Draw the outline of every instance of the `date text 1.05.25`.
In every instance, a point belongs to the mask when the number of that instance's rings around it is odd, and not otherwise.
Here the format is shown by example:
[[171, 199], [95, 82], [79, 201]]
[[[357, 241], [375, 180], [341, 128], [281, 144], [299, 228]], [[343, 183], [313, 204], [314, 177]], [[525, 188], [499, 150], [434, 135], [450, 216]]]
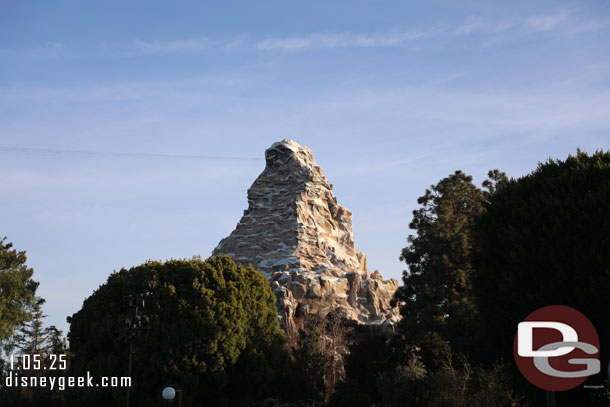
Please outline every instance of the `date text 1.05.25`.
[[66, 370], [67, 366], [65, 354], [51, 354], [46, 358], [39, 354], [28, 354], [16, 355], [10, 354], [10, 369], [13, 370], [16, 368], [22, 370]]

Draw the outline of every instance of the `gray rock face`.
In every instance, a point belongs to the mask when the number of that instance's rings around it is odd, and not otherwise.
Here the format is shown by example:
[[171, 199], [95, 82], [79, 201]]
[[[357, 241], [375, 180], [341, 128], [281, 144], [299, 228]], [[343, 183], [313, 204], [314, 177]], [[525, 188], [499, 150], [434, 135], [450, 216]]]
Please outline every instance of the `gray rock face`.
[[380, 325], [383, 330], [391, 330], [393, 323], [399, 320], [398, 309], [390, 307], [390, 301], [399, 284], [395, 278], [384, 282], [378, 269], [371, 275], [368, 270], [366, 255], [355, 249], [352, 228], [352, 213], [338, 203], [332, 191], [332, 187], [315, 161], [311, 150], [291, 140], [285, 139], [272, 145], [265, 153], [266, 167], [248, 190], [248, 208], [232, 233], [221, 241], [212, 254], [225, 254], [242, 264], [251, 264], [267, 276], [277, 297], [280, 321], [283, 328], [288, 331], [294, 327], [293, 319], [297, 310], [324, 315], [330, 312], [335, 312], [347, 319], [360, 324]]

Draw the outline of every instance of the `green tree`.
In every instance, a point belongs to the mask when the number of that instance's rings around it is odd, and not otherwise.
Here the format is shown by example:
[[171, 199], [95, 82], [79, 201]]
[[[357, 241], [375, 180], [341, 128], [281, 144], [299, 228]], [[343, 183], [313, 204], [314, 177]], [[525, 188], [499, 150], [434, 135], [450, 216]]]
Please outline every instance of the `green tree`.
[[377, 404], [382, 402], [382, 393], [394, 384], [386, 380], [381, 380], [379, 377], [387, 373], [387, 377], [391, 379], [391, 371], [397, 366], [403, 363], [407, 363], [414, 354], [408, 349], [394, 349], [386, 336], [364, 335], [355, 338], [351, 341], [348, 354], [345, 361], [345, 380], [337, 386], [335, 391], [330, 400], [329, 406], [338, 407], [349, 405], [368, 407], [373, 403]]
[[345, 379], [345, 359], [349, 352], [350, 336], [354, 328], [346, 326], [344, 319], [334, 311], [324, 316], [309, 314], [301, 315], [295, 318], [295, 325], [298, 329], [296, 337], [286, 343], [292, 347], [293, 365], [294, 376], [291, 384], [301, 388], [290, 393], [298, 393], [298, 398], [310, 398], [319, 400], [328, 401], [330, 397], [335, 391], [336, 385]]
[[406, 405], [420, 406], [425, 404], [429, 394], [426, 384], [427, 371], [419, 356], [413, 351], [405, 348], [398, 356], [393, 364], [388, 365], [388, 369], [377, 374], [377, 385], [379, 394], [384, 403], [389, 407], [400, 407]]
[[43, 325], [43, 319], [47, 316], [43, 313], [42, 306], [46, 300], [40, 297], [36, 297], [34, 302], [28, 307], [30, 311], [31, 319], [22, 323], [15, 337], [14, 347], [20, 350], [22, 353], [43, 355], [46, 350], [46, 337]]
[[301, 397], [305, 396], [314, 398], [318, 400], [323, 400], [325, 391], [325, 376], [328, 361], [324, 352], [324, 347], [322, 335], [323, 331], [319, 320], [312, 317], [305, 322], [304, 327], [299, 329], [298, 334], [297, 345], [293, 350], [293, 355], [296, 369], [302, 378], [301, 382], [304, 387]]
[[[43, 321], [46, 316], [43, 311], [42, 307], [45, 301], [42, 297], [36, 297], [34, 302], [29, 305], [28, 309], [31, 319], [22, 323], [14, 335], [5, 341], [4, 351], [8, 354], [12, 354], [14, 363], [11, 371], [21, 377], [36, 377], [39, 381], [41, 376], [60, 376], [61, 372], [57, 370], [59, 355], [67, 356], [66, 343], [61, 331], [54, 326], [45, 327]], [[0, 394], [1, 405], [12, 406], [33, 406], [42, 405], [50, 407], [63, 404], [62, 393], [43, 387], [16, 387], [4, 389]]]
[[[277, 372], [276, 366], [286, 360], [282, 349], [283, 337], [279, 328], [275, 298], [264, 276], [253, 268], [237, 265], [226, 255], [204, 260], [171, 260], [164, 263], [151, 261], [129, 270], [124, 269], [111, 275], [84, 303], [82, 309], [70, 318], [69, 339], [73, 355], [72, 370], [74, 374], [90, 371], [95, 376], [125, 376], [128, 370], [129, 342], [124, 339], [126, 320], [133, 326], [133, 313], [124, 299], [142, 292], [148, 293], [140, 315], [148, 321], [148, 333], [135, 341], [135, 354], [133, 358], [131, 405], [157, 405], [162, 387], [169, 384], [177, 385], [183, 392], [185, 406], [198, 405], [205, 402], [209, 405], [238, 405], [244, 401], [274, 394]], [[89, 389], [71, 398], [75, 404], [98, 405], [113, 405], [124, 404], [125, 392], [112, 389], [106, 392]]]
[[[42, 320], [45, 316], [41, 308], [45, 300], [35, 295], [38, 285], [32, 278], [33, 270], [26, 265], [27, 260], [25, 251], [18, 251], [12, 248], [14, 244], [7, 242], [3, 237], [0, 241], [0, 351], [6, 355], [14, 354], [13, 373], [30, 376], [35, 375], [52, 374], [42, 368], [47, 364], [49, 353], [60, 353], [65, 351], [65, 343], [61, 334], [54, 326], [44, 328]], [[17, 405], [21, 406], [37, 404], [51, 406], [56, 405], [58, 397], [43, 389], [32, 389], [8, 388], [0, 385], [0, 404], [8, 406]], [[21, 361], [20, 356], [25, 354], [33, 361], [34, 354], [42, 364], [40, 370], [21, 370]], [[4, 358], [0, 358], [0, 382], [4, 383], [4, 376], [10, 373], [8, 364]]]
[[29, 305], [33, 303], [38, 283], [32, 280], [33, 270], [26, 266], [26, 255], [25, 251], [17, 251], [13, 248], [13, 244], [9, 242], [5, 242], [6, 236], [0, 240], [0, 342], [11, 336], [16, 328], [23, 322], [29, 319], [31, 316], [28, 310]]
[[45, 327], [43, 321], [47, 316], [43, 311], [42, 307], [46, 300], [41, 297], [36, 297], [34, 302], [28, 308], [31, 319], [23, 322], [11, 340], [8, 345], [12, 350], [17, 350], [22, 354], [35, 355], [40, 355], [42, 363], [50, 364], [48, 355], [65, 353], [67, 349], [66, 343], [61, 331], [53, 325]]
[[439, 369], [433, 374], [429, 375], [426, 379], [426, 385], [428, 389], [428, 397], [425, 405], [429, 407], [468, 407], [472, 406], [483, 407], [516, 407], [523, 406], [523, 398], [514, 394], [509, 378], [506, 372], [508, 368], [498, 361], [488, 368], [481, 366], [472, 366], [467, 358], [463, 355], [445, 354]]
[[[468, 352], [473, 344], [472, 332], [477, 316], [477, 311], [471, 294], [471, 280], [472, 266], [470, 256], [472, 245], [471, 237], [474, 219], [483, 212], [484, 193], [472, 183], [472, 177], [457, 171], [429, 188], [417, 201], [422, 206], [413, 212], [413, 219], [409, 226], [418, 233], [408, 237], [409, 245], [403, 249], [400, 258], [408, 264], [408, 269], [403, 274], [403, 285], [395, 293], [395, 301], [399, 304], [403, 318], [399, 324], [399, 333], [403, 335], [407, 343], [421, 347], [425, 364], [436, 364], [441, 354], [447, 352], [450, 346], [458, 352]], [[490, 185], [494, 186], [504, 175], [497, 171], [490, 171]]]
[[[610, 152], [599, 151], [592, 155], [580, 151], [564, 160], [552, 160], [539, 164], [535, 171], [518, 179], [509, 181], [488, 198], [485, 212], [476, 224], [474, 235], [474, 260], [473, 288], [489, 345], [488, 354], [495, 358], [502, 356], [507, 360], [512, 360], [512, 343], [517, 324], [539, 307], [555, 304], [571, 306], [587, 315], [597, 328], [602, 346], [602, 366], [608, 366], [608, 353], [603, 351], [610, 343], [610, 326], [608, 322], [610, 270]], [[559, 400], [568, 397], [587, 397], [575, 390], [558, 395]], [[589, 379], [599, 380], [600, 376]]]

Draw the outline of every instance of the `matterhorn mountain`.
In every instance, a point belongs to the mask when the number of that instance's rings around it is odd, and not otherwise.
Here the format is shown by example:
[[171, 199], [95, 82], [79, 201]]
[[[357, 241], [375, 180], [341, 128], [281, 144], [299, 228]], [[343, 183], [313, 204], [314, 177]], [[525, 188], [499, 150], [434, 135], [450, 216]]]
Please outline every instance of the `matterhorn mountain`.
[[295, 315], [306, 313], [324, 315], [333, 312], [353, 323], [388, 332], [399, 318], [398, 309], [389, 305], [399, 281], [393, 279], [384, 281], [379, 270], [369, 274], [366, 255], [355, 248], [352, 227], [352, 213], [338, 203], [330, 184], [317, 164], [310, 149], [291, 140], [285, 139], [272, 145], [265, 153], [266, 167], [248, 190], [248, 208], [232, 233], [220, 241], [212, 255], [225, 254], [245, 265], [251, 264], [268, 278], [277, 297], [280, 322], [284, 330], [293, 331]]

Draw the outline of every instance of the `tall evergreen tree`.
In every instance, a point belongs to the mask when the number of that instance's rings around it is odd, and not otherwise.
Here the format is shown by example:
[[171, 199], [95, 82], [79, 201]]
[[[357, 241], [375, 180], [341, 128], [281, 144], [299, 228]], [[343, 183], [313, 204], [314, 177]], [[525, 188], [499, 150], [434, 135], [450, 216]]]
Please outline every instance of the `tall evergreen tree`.
[[48, 355], [53, 354], [64, 353], [66, 349], [65, 340], [62, 336], [62, 332], [53, 325], [46, 327], [44, 325], [43, 320], [47, 315], [43, 313], [42, 305], [47, 301], [43, 298], [37, 296], [29, 308], [29, 312], [31, 315], [31, 320], [23, 322], [21, 326], [13, 339], [13, 347], [20, 351], [21, 354], [40, 355], [43, 362], [48, 362]]
[[[482, 213], [486, 194], [472, 183], [472, 178], [459, 170], [429, 188], [417, 201], [422, 206], [413, 212], [413, 219], [409, 226], [418, 234], [408, 236], [408, 246], [403, 249], [400, 257], [409, 267], [403, 274], [403, 285], [396, 292], [395, 301], [399, 304], [403, 318], [399, 324], [398, 330], [408, 343], [420, 347], [426, 363], [434, 365], [441, 355], [451, 347], [454, 351], [469, 353], [474, 344], [472, 332], [478, 315], [471, 291], [471, 237], [474, 219]], [[484, 185], [492, 192], [498, 183], [506, 179], [504, 174], [496, 170], [489, 172], [490, 179]]]
[[32, 316], [27, 309], [34, 301], [35, 294], [38, 284], [32, 278], [33, 270], [26, 266], [26, 255], [25, 251], [19, 251], [12, 249], [13, 243], [6, 242], [6, 237], [0, 239], [0, 342], [12, 335], [15, 328]]
[[[45, 301], [42, 297], [35, 297], [34, 301], [28, 307], [28, 312], [32, 317], [28, 320], [23, 322], [13, 335], [4, 341], [3, 350], [7, 355], [12, 355], [12, 373], [22, 377], [60, 376], [64, 374], [59, 367], [60, 361], [59, 356], [66, 357], [67, 348], [65, 339], [60, 331], [54, 326], [45, 327], [43, 321], [46, 316], [43, 311], [42, 307]], [[2, 389], [0, 393], [0, 405], [7, 406], [33, 406], [42, 405], [51, 407], [62, 404], [62, 394], [44, 387], [15, 387]], [[5, 374], [9, 374], [8, 370]]]

